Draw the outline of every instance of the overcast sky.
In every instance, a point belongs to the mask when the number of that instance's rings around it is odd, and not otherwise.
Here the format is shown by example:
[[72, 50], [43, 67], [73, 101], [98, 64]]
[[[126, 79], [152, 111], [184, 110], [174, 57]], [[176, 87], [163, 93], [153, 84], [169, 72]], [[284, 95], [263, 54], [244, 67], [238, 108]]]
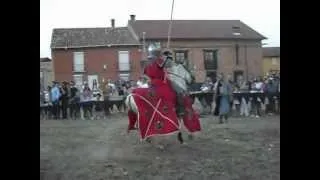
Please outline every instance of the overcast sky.
[[[170, 18], [172, 0], [40, 0], [40, 57], [51, 57], [50, 46], [51, 37], [53, 28], [67, 28], [90, 27], [110, 27], [110, 19], [115, 18], [115, 26], [126, 26], [130, 14], [135, 14], [137, 20], [158, 19], [166, 20]], [[267, 46], [280, 46], [280, 0], [175, 0], [173, 19], [189, 19], [222, 20], [239, 19], [269, 39], [262, 42], [267, 44]]]

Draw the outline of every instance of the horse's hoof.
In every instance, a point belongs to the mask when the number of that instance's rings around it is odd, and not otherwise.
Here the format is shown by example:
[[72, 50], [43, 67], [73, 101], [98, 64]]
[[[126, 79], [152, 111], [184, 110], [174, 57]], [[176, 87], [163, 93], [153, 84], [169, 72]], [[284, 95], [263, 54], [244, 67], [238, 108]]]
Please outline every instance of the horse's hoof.
[[150, 138], [146, 138], [146, 142], [151, 143], [152, 143], [152, 142]]
[[181, 143], [179, 144], [183, 144], [184, 140], [183, 139], [182, 134], [183, 133], [179, 132], [177, 137], [179, 142]]

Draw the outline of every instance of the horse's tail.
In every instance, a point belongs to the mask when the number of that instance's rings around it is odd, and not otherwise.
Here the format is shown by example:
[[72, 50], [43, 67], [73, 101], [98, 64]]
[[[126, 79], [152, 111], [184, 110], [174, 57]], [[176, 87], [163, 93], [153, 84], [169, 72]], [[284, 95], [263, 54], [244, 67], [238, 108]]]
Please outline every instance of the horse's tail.
[[134, 98], [132, 94], [128, 94], [125, 100], [125, 105], [130, 112], [130, 110], [133, 111], [135, 113], [139, 112], [138, 111], [138, 108], [135, 102]]

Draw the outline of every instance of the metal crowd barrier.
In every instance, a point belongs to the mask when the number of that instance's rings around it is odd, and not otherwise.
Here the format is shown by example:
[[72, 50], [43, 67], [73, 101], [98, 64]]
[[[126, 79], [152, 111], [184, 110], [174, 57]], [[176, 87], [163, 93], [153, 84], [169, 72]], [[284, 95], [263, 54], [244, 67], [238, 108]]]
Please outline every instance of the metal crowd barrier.
[[[79, 118], [83, 118], [83, 107], [88, 104], [91, 109], [94, 114], [94, 109], [95, 105], [101, 106], [106, 116], [110, 114], [115, 105], [118, 110], [122, 109], [126, 112], [126, 108], [124, 103], [126, 96], [104, 96], [104, 101], [98, 101], [94, 100], [85, 102], [81, 101], [76, 104], [80, 107]], [[278, 103], [278, 107], [275, 113], [280, 113], [280, 93], [275, 93], [271, 94], [260, 92], [232, 92], [233, 101], [236, 100], [241, 104], [244, 99], [246, 103], [251, 102], [256, 104], [259, 103], [267, 104], [266, 103], [270, 102], [270, 98], [274, 98]], [[190, 92], [190, 96], [194, 101], [196, 97], [201, 103], [205, 107], [211, 107], [214, 100], [214, 92], [212, 91], [205, 92], [201, 91], [194, 91]], [[40, 115], [42, 119], [46, 119], [50, 118], [52, 106], [49, 104], [40, 104]], [[70, 117], [69, 111], [70, 107], [69, 103], [68, 112], [68, 117]], [[260, 99], [260, 101], [257, 100]]]

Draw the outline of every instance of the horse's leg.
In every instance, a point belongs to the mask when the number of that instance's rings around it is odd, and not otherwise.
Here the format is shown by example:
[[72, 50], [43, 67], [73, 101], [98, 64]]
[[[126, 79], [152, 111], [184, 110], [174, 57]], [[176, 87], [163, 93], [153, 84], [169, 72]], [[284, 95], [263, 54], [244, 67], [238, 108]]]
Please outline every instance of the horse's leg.
[[146, 142], [151, 143], [152, 143], [151, 137], [147, 137], [146, 140]]
[[[181, 128], [180, 129], [177, 135], [177, 138], [181, 145], [182, 144], [184, 143], [183, 135], [182, 137], [182, 131], [181, 133], [182, 129]], [[179, 123], [183, 123], [181, 121], [183, 120], [181, 118], [183, 117], [178, 115]], [[183, 126], [179, 126], [181, 127]]]
[[180, 131], [177, 136], [178, 140], [180, 143], [181, 144], [185, 143], [184, 142], [182, 135], [182, 133]]
[[[129, 95], [128, 95], [125, 101], [125, 104], [128, 111], [129, 119], [130, 122], [129, 127], [133, 127], [134, 123], [135, 124], [140, 122], [136, 122], [137, 120], [138, 108], [134, 100], [133, 96]], [[159, 143], [159, 138], [162, 138], [160, 137], [147, 137], [145, 140], [146, 142], [152, 144], [150, 145], [155, 146], [161, 150], [165, 149], [164, 148], [164, 146]]]

